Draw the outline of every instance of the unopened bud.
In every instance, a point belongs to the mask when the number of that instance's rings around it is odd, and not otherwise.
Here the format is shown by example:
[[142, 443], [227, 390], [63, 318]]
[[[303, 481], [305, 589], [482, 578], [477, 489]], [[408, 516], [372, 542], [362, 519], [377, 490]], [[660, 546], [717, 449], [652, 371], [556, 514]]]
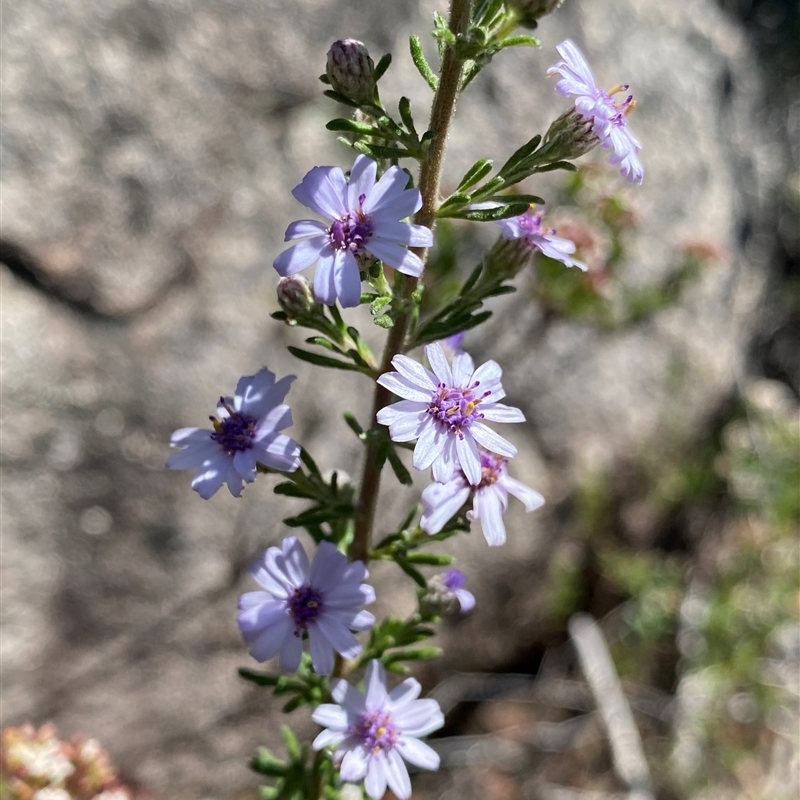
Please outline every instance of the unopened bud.
[[375, 98], [374, 64], [365, 45], [360, 41], [353, 39], [342, 39], [333, 43], [327, 55], [326, 74], [332, 88], [349, 99], [360, 104], [368, 104], [373, 102]]
[[309, 281], [303, 275], [294, 275], [280, 279], [277, 289], [278, 302], [284, 312], [291, 317], [309, 314], [318, 304], [315, 299], [312, 287]]
[[517, 15], [517, 21], [520, 26], [530, 28], [536, 28], [538, 24], [538, 20], [556, 10], [563, 2], [563, 0], [511, 0], [510, 5]]
[[472, 610], [475, 604], [475, 598], [471, 593], [463, 588], [466, 582], [466, 575], [454, 567], [445, 572], [434, 576], [428, 582], [427, 588], [420, 594], [420, 612], [426, 617], [447, 615], [459, 612], [465, 614]]
[[593, 119], [582, 115], [573, 107], [555, 120], [546, 133], [542, 151], [546, 151], [548, 159], [552, 161], [575, 159], [587, 153], [600, 143], [599, 138], [593, 129]]

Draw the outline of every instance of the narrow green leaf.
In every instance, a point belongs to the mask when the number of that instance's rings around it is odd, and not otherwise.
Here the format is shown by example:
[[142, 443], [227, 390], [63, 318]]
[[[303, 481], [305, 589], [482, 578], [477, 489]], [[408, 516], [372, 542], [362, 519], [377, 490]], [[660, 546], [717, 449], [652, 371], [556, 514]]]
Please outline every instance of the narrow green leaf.
[[409, 132], [413, 135], [415, 139], [418, 139], [416, 129], [411, 111], [411, 103], [408, 97], [402, 96], [398, 105], [400, 115], [402, 120]]
[[486, 176], [491, 170], [493, 166], [493, 160], [486, 158], [476, 161], [473, 165], [465, 174], [461, 181], [458, 185], [456, 191], [458, 192], [466, 189], [476, 184]]
[[403, 464], [393, 447], [389, 446], [387, 453], [388, 461], [398, 480], [402, 485], [411, 486], [413, 482], [411, 475]]
[[355, 417], [351, 412], [345, 412], [343, 416], [348, 427], [360, 438], [364, 438], [365, 434], [363, 429], [358, 422]]
[[259, 686], [275, 686], [278, 681], [278, 677], [267, 673], [247, 668], [239, 668], [238, 673], [240, 677]]
[[526, 212], [530, 205], [526, 203], [511, 203], [511, 204], [495, 208], [460, 212], [457, 216], [464, 219], [482, 222], [495, 221], [518, 216]]
[[375, 67], [373, 74], [373, 77], [376, 82], [385, 74], [392, 62], [392, 57], [390, 53], [387, 53], [380, 59]]
[[340, 369], [348, 371], [355, 371], [364, 372], [363, 368], [351, 363], [346, 362], [303, 350], [293, 346], [288, 346], [289, 352], [299, 359], [318, 366]]
[[441, 216], [445, 216], [445, 212], [452, 206], [458, 206], [460, 207], [466, 204], [470, 201], [470, 195], [466, 192], [456, 192], [452, 194], [442, 202], [437, 210], [437, 214]]
[[397, 558], [396, 562], [400, 568], [416, 582], [420, 587], [425, 588], [427, 587], [427, 583], [423, 575], [404, 559]]
[[527, 35], [518, 35], [504, 39], [500, 44], [498, 48], [503, 49], [516, 46], [542, 47], [540, 40], [533, 36]]
[[331, 131], [338, 132], [346, 132], [369, 136], [375, 136], [383, 138], [388, 138], [386, 133], [375, 127], [369, 124], [348, 119], [338, 118], [330, 121], [326, 124], [326, 128]]
[[540, 135], [536, 135], [526, 143], [516, 150], [508, 159], [500, 170], [500, 174], [504, 175], [520, 162], [534, 152], [538, 147], [542, 137]]
[[407, 150], [368, 143], [361, 141], [356, 141], [352, 143], [347, 143], [356, 150], [364, 154], [377, 159], [395, 159], [412, 157], [412, 154]]
[[430, 66], [423, 52], [420, 37], [416, 35], [412, 35], [409, 41], [412, 60], [417, 69], [422, 77], [434, 93], [438, 88], [439, 79]]
[[296, 486], [295, 484], [286, 482], [275, 486], [273, 490], [275, 494], [297, 498], [304, 499], [314, 499], [316, 495], [305, 491]]
[[542, 173], [561, 169], [572, 172], [576, 172], [578, 168], [572, 163], [565, 161], [557, 161], [540, 167], [536, 167], [533, 171], [537, 173]]
[[495, 195], [487, 199], [490, 201], [501, 202], [505, 203], [522, 202], [530, 204], [545, 205], [545, 200], [539, 196], [528, 194], [509, 194], [505, 195]]
[[333, 90], [325, 90], [323, 95], [343, 105], [355, 108], [359, 107], [358, 103], [351, 100], [345, 96]]
[[409, 563], [436, 566], [444, 566], [453, 563], [454, 557], [448, 554], [440, 554], [421, 552], [410, 552], [406, 557]]
[[437, 658], [443, 653], [442, 648], [430, 646], [432, 647], [410, 648], [405, 648], [383, 656], [382, 660], [387, 667], [391, 664], [400, 661], [427, 660]]
[[469, 293], [478, 280], [482, 272], [484, 267], [483, 263], [480, 263], [473, 271], [468, 278], [461, 289], [460, 296], [462, 297]]
[[301, 448], [300, 456], [301, 460], [311, 474], [319, 477], [321, 473], [315, 461], [310, 454], [305, 448]]

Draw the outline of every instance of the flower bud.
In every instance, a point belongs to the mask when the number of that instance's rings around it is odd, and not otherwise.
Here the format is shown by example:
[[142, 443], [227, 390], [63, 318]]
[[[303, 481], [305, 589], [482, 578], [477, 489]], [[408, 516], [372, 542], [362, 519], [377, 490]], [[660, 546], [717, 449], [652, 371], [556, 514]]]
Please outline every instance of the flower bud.
[[452, 567], [445, 572], [434, 576], [429, 580], [426, 588], [420, 595], [420, 610], [424, 617], [447, 615], [457, 613], [465, 614], [472, 610], [475, 604], [475, 598], [471, 593], [463, 588], [466, 582], [466, 577], [462, 571]]
[[309, 281], [301, 275], [293, 275], [280, 279], [277, 289], [278, 302], [285, 313], [291, 317], [306, 315], [313, 311], [318, 304], [314, 297], [313, 289]]
[[533, 29], [537, 27], [539, 19], [555, 11], [563, 2], [563, 0], [511, 0], [510, 5], [517, 15], [517, 21], [520, 26]]
[[360, 41], [353, 39], [342, 39], [333, 43], [327, 55], [326, 75], [333, 89], [358, 104], [368, 104], [374, 102], [376, 87], [374, 76], [374, 64], [365, 45]]
[[581, 114], [573, 107], [555, 120], [550, 126], [546, 134], [542, 150], [547, 152], [548, 159], [552, 161], [575, 159], [587, 153], [600, 143], [600, 139], [593, 130], [594, 120]]

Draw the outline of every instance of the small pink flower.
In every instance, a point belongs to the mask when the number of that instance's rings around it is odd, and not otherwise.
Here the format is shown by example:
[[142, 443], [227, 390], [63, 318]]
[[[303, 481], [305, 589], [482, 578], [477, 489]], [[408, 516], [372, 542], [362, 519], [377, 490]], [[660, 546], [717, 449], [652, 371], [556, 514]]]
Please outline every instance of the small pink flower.
[[337, 704], [321, 704], [312, 714], [313, 720], [326, 728], [314, 739], [313, 748], [317, 750], [330, 746], [334, 748], [334, 761], [339, 764], [341, 780], [348, 782], [364, 782], [365, 791], [372, 800], [380, 800], [388, 787], [401, 800], [411, 797], [411, 783], [404, 760], [422, 769], [437, 770], [441, 761], [438, 754], [419, 739], [444, 726], [444, 718], [438, 703], [432, 699], [418, 700], [421, 689], [420, 683], [411, 677], [391, 691], [387, 692], [385, 670], [378, 660], [371, 660], [367, 668], [364, 694], [343, 680], [332, 681], [332, 695]]
[[507, 219], [497, 221], [497, 225], [501, 228], [503, 238], [508, 240], [515, 239], [523, 239], [546, 256], [552, 259], [559, 261], [568, 267], [577, 267], [583, 271], [587, 271], [587, 265], [580, 261], [571, 257], [577, 248], [572, 241], [555, 235], [556, 231], [552, 228], [546, 229], [543, 224], [544, 207], [532, 207], [522, 215]]
[[477, 445], [507, 457], [513, 457], [517, 451], [512, 444], [485, 425], [483, 420], [505, 423], [523, 422], [525, 418], [520, 409], [497, 402], [505, 396], [500, 380], [503, 371], [495, 361], [488, 361], [476, 369], [470, 356], [461, 350], [454, 355], [451, 368], [440, 343], [426, 345], [425, 350], [432, 372], [405, 355], [396, 355], [391, 361], [397, 372], [385, 373], [378, 378], [378, 383], [404, 399], [380, 410], [377, 416], [378, 424], [389, 425], [391, 440], [403, 442], [417, 440], [412, 464], [418, 471], [432, 467], [434, 479], [442, 483], [449, 480], [457, 469], [461, 469], [473, 486], [479, 484], [482, 478], [480, 453]]
[[628, 95], [620, 102], [614, 99], [614, 95], [628, 90], [628, 84], [618, 86], [608, 92], [598, 86], [587, 62], [580, 50], [571, 40], [566, 40], [556, 47], [563, 60], [548, 68], [547, 75], [558, 74], [562, 76], [555, 86], [556, 91], [567, 97], [576, 95], [575, 108], [582, 116], [593, 120], [593, 129], [604, 148], [614, 150], [607, 162], [619, 167], [620, 173], [631, 183], [641, 184], [643, 179], [643, 167], [638, 154], [642, 145], [627, 125], [627, 115], [635, 105], [632, 95]]
[[467, 514], [468, 518], [479, 520], [487, 542], [491, 547], [505, 544], [506, 536], [503, 515], [507, 509], [509, 493], [518, 498], [529, 512], [541, 507], [545, 501], [541, 494], [507, 475], [507, 459], [485, 452], [481, 452], [482, 480], [477, 486], [471, 486], [463, 473], [457, 472], [446, 484], [432, 483], [423, 492], [421, 498], [424, 509], [420, 524], [423, 530], [432, 535], [442, 530], [446, 524], [472, 496], [472, 508]]

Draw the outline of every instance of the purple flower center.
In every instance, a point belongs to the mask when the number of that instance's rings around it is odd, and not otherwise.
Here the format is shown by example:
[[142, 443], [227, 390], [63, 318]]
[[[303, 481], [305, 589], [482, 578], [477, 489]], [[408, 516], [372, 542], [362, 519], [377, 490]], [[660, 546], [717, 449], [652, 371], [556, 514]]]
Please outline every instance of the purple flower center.
[[480, 456], [481, 460], [481, 465], [482, 477], [477, 489], [485, 488], [496, 483], [506, 470], [507, 459], [485, 452], [481, 452]]
[[[338, 220], [334, 221], [327, 232], [331, 243], [335, 249], [340, 250], [348, 249], [356, 253], [362, 250], [365, 244], [373, 234], [373, 226], [371, 218], [360, 209], [353, 214], [348, 214]], [[359, 199], [359, 204], [364, 202], [366, 196], [362, 195]]]
[[613, 96], [618, 93], [627, 91], [629, 87], [627, 84], [622, 84], [613, 88], [607, 92], [605, 90], [599, 89], [597, 93], [597, 98], [608, 110], [607, 120], [618, 127], [625, 127], [627, 124], [627, 115], [632, 111], [635, 106], [633, 95], [629, 95], [621, 102], [616, 101]]
[[350, 729], [349, 733], [360, 740], [362, 744], [374, 754], [392, 749], [396, 744], [399, 734], [391, 719], [391, 715], [386, 711], [363, 712]]
[[250, 449], [253, 444], [257, 419], [246, 414], [236, 412], [224, 398], [220, 398], [220, 405], [228, 412], [229, 416], [221, 420], [213, 416], [209, 417], [214, 427], [214, 431], [211, 435], [211, 439], [219, 443], [230, 454]]
[[479, 403], [492, 393], [488, 391], [478, 397], [475, 392], [480, 382], [476, 382], [467, 388], [449, 387], [441, 382], [428, 405], [427, 411], [444, 429], [463, 437], [462, 431], [469, 428], [476, 419], [482, 419], [483, 415], [478, 410]]
[[289, 610], [295, 622], [295, 635], [299, 635], [308, 628], [308, 625], [316, 619], [323, 609], [322, 594], [310, 586], [303, 585], [295, 589], [288, 599]]
[[521, 228], [529, 235], [542, 235], [542, 224], [543, 212], [539, 211], [529, 210], [519, 217], [519, 223]]
[[456, 568], [451, 568], [445, 572], [442, 579], [445, 587], [451, 592], [453, 592], [463, 587], [466, 582], [466, 577], [464, 573]]

